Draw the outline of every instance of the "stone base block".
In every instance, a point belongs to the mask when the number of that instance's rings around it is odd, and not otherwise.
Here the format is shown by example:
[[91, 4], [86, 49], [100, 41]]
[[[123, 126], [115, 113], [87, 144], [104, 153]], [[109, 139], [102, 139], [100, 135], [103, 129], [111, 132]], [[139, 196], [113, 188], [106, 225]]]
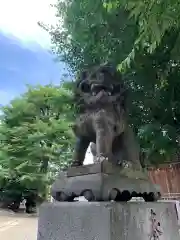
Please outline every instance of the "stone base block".
[[178, 240], [180, 239], [176, 207], [175, 203], [171, 203], [159, 202], [155, 203], [131, 202], [127, 203], [107, 202], [55, 202], [53, 203], [46, 203], [41, 206], [39, 215], [38, 230], [38, 235], [37, 240]]
[[90, 165], [68, 168], [67, 175], [61, 172], [56, 180], [52, 186], [51, 190], [51, 194], [55, 200], [60, 201], [73, 201], [75, 197], [83, 196], [89, 201], [109, 201], [113, 200], [118, 202], [119, 201], [129, 201], [133, 197], [143, 197], [145, 201], [149, 202], [156, 201], [161, 197], [160, 191], [159, 187], [151, 183], [148, 177], [147, 172], [139, 171], [127, 168], [123, 168], [122, 166], [118, 166], [107, 161], [99, 163]]

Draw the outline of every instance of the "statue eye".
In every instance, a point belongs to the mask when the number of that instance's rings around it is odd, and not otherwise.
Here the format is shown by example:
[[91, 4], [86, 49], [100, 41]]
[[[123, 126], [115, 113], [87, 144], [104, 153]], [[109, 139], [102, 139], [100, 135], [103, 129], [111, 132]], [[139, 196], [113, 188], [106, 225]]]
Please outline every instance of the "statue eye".
[[90, 92], [90, 85], [88, 83], [84, 82], [83, 81], [80, 85], [80, 88], [82, 92], [86, 93]]

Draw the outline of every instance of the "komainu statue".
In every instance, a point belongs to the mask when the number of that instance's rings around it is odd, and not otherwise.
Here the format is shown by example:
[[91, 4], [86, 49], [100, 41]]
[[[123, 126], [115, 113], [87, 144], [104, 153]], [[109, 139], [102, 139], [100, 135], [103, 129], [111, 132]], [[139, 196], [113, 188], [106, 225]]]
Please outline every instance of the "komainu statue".
[[121, 74], [113, 67], [105, 65], [92, 69], [89, 71], [84, 71], [79, 78], [76, 88], [75, 96], [80, 112], [79, 117], [78, 117], [74, 126], [74, 131], [77, 138], [77, 141], [75, 150], [73, 166], [79, 166], [83, 164], [86, 152], [90, 142], [97, 143], [91, 146], [96, 149], [93, 151], [96, 155], [96, 162], [107, 160], [113, 163], [123, 164], [124, 159], [136, 169], [140, 169], [141, 167], [139, 159], [139, 148], [131, 128], [128, 123], [126, 100], [127, 96], [127, 91], [122, 81]]
[[[120, 73], [113, 67], [106, 65], [102, 65], [88, 70], [81, 73], [74, 89], [75, 97], [75, 103], [78, 108], [78, 116], [74, 125], [73, 129], [77, 139], [74, 153], [72, 166], [68, 169], [66, 173], [60, 173], [52, 188], [52, 195], [55, 200], [62, 201], [73, 201], [75, 197], [83, 196], [89, 201], [128, 201], [133, 197], [142, 197], [146, 201], [156, 201], [160, 196], [160, 192], [158, 188], [149, 181], [147, 173], [141, 167], [139, 153], [139, 148], [133, 132], [128, 123], [127, 103], [127, 92]], [[83, 166], [83, 163], [87, 149], [91, 142], [91, 149], [95, 159], [94, 164]]]

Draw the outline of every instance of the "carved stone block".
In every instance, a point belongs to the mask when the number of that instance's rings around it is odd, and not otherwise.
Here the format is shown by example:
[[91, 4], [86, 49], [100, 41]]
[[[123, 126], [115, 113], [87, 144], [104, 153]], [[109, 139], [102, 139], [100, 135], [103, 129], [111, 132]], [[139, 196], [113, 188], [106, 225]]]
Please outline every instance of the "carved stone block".
[[61, 173], [55, 182], [52, 187], [52, 195], [55, 200], [60, 201], [72, 201], [76, 197], [83, 196], [89, 201], [108, 201], [112, 200], [117, 201], [129, 201], [133, 197], [143, 197], [145, 201], [157, 201], [160, 197], [160, 189], [156, 186], [151, 183], [148, 178], [147, 173], [140, 171], [136, 171], [130, 168], [119, 167], [107, 161], [96, 164], [69, 168], [66, 174]]
[[176, 207], [174, 203], [164, 203], [166, 202], [156, 203], [130, 202], [125, 204], [113, 202], [74, 202], [70, 203], [66, 202], [62, 203], [56, 202], [54, 203], [47, 203], [42, 205], [40, 209], [38, 228], [38, 235], [37, 240], [116, 240], [179, 240], [179, 229], [177, 217]]

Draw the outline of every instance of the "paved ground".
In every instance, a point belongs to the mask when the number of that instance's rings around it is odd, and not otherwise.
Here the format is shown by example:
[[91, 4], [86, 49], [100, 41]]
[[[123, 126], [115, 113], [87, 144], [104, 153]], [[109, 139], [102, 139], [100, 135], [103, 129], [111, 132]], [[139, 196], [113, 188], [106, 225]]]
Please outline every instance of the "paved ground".
[[37, 218], [36, 216], [32, 216], [20, 213], [19, 214], [15, 214], [7, 211], [1, 210], [0, 211], [0, 239], [5, 240], [11, 240], [9, 239], [18, 240], [36, 240], [37, 228]]

